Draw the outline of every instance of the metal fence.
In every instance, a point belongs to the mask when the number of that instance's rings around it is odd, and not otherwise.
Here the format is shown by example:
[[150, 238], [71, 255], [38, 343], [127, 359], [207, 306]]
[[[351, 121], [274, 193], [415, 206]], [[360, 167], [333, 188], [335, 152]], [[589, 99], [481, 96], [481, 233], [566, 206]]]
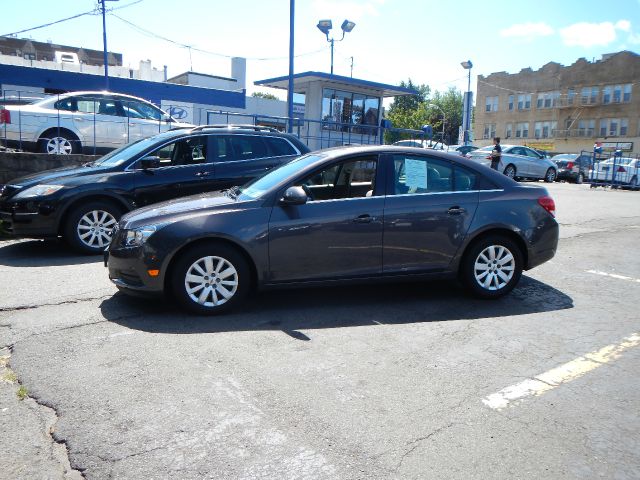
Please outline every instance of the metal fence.
[[589, 171], [588, 181], [592, 188], [596, 187], [627, 188], [635, 190], [640, 190], [640, 155], [622, 152], [624, 151], [613, 148], [609, 150], [597, 151], [590, 152], [583, 150], [582, 155], [590, 156], [592, 160]]

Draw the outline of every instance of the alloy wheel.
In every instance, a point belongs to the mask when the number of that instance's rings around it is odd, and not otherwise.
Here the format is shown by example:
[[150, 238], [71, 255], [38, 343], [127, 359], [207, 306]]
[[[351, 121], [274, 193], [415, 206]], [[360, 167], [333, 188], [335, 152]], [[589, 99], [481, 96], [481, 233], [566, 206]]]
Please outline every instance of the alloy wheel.
[[116, 219], [110, 212], [103, 210], [92, 210], [83, 215], [78, 222], [77, 227], [77, 235], [81, 242], [88, 247], [93, 249], [106, 247], [110, 244], [112, 236], [112, 231], [116, 223]]
[[483, 249], [476, 258], [474, 265], [473, 271], [476, 282], [484, 289], [492, 291], [500, 290], [506, 286], [513, 277], [515, 271], [516, 263], [514, 256], [509, 249], [501, 245], [491, 245]]
[[184, 286], [189, 297], [194, 302], [205, 307], [216, 307], [224, 304], [230, 300], [237, 292], [239, 284], [239, 278], [238, 273], [233, 264], [226, 259], [218, 256], [207, 256], [199, 259], [192, 263], [187, 270], [184, 281]]
[[48, 154], [71, 154], [73, 151], [73, 146], [71, 143], [71, 141], [63, 137], [54, 137], [47, 140], [46, 145], [46, 150]]

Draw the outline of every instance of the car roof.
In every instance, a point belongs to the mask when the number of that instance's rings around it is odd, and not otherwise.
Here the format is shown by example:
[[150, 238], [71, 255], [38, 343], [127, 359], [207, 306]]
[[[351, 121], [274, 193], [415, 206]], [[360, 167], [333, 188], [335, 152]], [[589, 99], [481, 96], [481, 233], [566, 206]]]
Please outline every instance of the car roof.
[[148, 103], [153, 103], [148, 100], [130, 95], [116, 92], [108, 91], [74, 91], [68, 92], [61, 94], [57, 94], [51, 95], [42, 99], [42, 101], [46, 100], [55, 99], [60, 99], [67, 98], [72, 96], [85, 95], [115, 96], [121, 97], [133, 100], [137, 100], [142, 101]]

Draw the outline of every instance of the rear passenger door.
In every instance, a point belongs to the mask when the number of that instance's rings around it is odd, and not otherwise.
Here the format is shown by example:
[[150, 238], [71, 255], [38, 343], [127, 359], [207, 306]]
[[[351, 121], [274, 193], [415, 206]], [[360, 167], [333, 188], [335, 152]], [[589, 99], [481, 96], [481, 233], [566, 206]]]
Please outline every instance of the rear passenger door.
[[477, 208], [479, 195], [477, 185], [481, 179], [476, 173], [439, 158], [424, 156], [399, 154], [386, 157], [387, 193], [384, 214], [383, 253], [383, 272], [387, 274], [438, 271], [446, 269], [463, 243]]

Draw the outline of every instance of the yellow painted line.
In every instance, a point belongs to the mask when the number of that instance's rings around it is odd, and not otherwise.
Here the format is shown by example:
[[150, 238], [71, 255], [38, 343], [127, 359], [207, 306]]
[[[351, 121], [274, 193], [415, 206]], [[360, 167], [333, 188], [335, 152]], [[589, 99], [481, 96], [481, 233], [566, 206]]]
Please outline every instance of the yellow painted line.
[[617, 279], [622, 280], [629, 281], [637, 283], [640, 283], [640, 279], [638, 279], [626, 276], [615, 274], [594, 270], [588, 270], [585, 272], [599, 275]]
[[515, 405], [527, 397], [539, 396], [552, 389], [581, 377], [587, 373], [618, 358], [624, 351], [640, 345], [640, 333], [634, 333], [619, 343], [610, 345], [585, 355], [553, 369], [497, 392], [482, 399], [484, 404], [493, 409], [500, 410], [510, 405]]

